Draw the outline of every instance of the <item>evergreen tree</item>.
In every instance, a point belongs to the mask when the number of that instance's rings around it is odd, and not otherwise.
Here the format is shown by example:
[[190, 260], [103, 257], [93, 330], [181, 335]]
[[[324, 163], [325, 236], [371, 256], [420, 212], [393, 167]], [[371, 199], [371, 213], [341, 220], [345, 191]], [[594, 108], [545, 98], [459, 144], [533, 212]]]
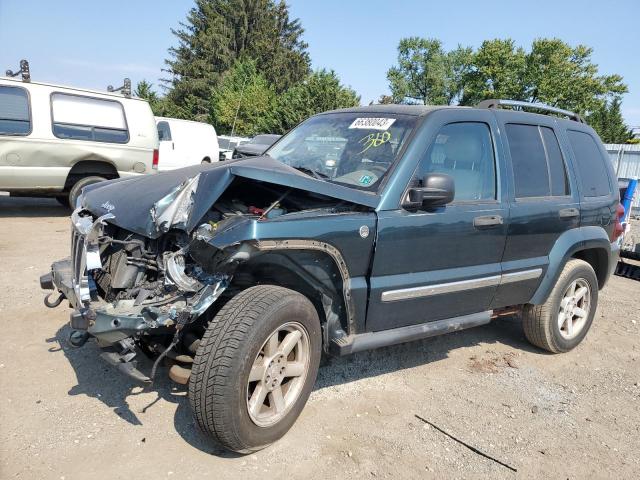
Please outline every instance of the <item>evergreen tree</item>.
[[225, 75], [219, 88], [214, 91], [211, 102], [211, 121], [215, 126], [218, 133], [231, 133], [244, 136], [251, 136], [261, 133], [270, 133], [272, 129], [272, 112], [276, 105], [276, 97], [275, 90], [257, 70], [257, 62], [253, 60], [237, 61], [231, 70]]
[[268, 122], [272, 125], [272, 133], [284, 133], [305, 119], [320, 112], [342, 108], [358, 106], [360, 102], [360, 98], [354, 90], [341, 84], [339, 79], [335, 72], [322, 69], [312, 73], [303, 81], [292, 87], [279, 97], [276, 108], [273, 114], [273, 119]]
[[171, 30], [178, 40], [178, 45], [169, 49], [170, 58], [166, 60], [167, 72], [170, 78], [164, 80], [168, 93], [168, 100], [175, 105], [175, 114], [180, 117], [206, 121], [210, 116], [211, 97], [214, 89], [221, 84], [224, 75], [239, 59], [251, 59], [255, 61], [257, 70], [279, 93], [286, 91], [289, 87], [302, 80], [309, 72], [310, 62], [306, 44], [302, 39], [303, 30], [298, 19], [290, 19], [288, 8], [284, 1], [277, 3], [273, 0], [196, 0], [196, 5], [188, 13], [186, 21], [180, 24], [180, 28]]
[[631, 139], [632, 135], [630, 130], [624, 122], [621, 112], [621, 102], [619, 98], [615, 98], [610, 102], [606, 102], [601, 105], [591, 114], [587, 117], [587, 121], [598, 133], [604, 143], [624, 143]]

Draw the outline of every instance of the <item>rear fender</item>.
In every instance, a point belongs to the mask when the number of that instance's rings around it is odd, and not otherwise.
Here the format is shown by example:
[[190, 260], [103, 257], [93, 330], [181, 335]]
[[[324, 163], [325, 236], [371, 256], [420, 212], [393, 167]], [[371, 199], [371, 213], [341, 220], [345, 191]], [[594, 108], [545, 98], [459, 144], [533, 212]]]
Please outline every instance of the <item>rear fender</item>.
[[612, 247], [606, 231], [602, 227], [592, 226], [587, 226], [569, 230], [563, 233], [555, 243], [549, 255], [549, 266], [539, 286], [529, 302], [533, 304], [543, 304], [550, 294], [567, 262], [581, 251], [592, 249], [602, 250], [604, 257], [603, 273], [596, 272], [599, 280], [599, 287], [602, 288], [611, 271], [611, 263], [615, 261], [612, 252]]

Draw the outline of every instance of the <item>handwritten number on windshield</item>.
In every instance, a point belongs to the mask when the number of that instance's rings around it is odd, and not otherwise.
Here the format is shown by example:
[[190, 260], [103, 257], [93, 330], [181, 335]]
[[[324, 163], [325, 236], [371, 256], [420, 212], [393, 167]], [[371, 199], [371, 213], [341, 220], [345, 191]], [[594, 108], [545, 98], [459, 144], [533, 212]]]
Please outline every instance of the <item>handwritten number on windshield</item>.
[[391, 136], [390, 132], [387, 131], [374, 133], [369, 134], [360, 140], [359, 143], [363, 145], [364, 149], [358, 153], [361, 154], [365, 152], [371, 148], [375, 148], [380, 146], [390, 140]]

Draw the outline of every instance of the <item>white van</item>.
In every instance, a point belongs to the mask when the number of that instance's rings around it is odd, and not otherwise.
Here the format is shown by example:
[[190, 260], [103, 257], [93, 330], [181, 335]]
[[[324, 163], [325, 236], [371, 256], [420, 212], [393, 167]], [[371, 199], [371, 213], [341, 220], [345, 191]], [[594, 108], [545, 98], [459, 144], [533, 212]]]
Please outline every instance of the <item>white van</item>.
[[104, 180], [156, 172], [158, 149], [158, 139], [155, 121], [151, 109], [146, 101], [116, 93], [100, 92], [0, 77], [0, 191], [7, 191], [14, 196], [52, 196], [73, 208], [77, 197], [84, 186]]
[[202, 163], [218, 162], [219, 158], [219, 149], [216, 131], [212, 125], [200, 122], [162, 117], [156, 117], [159, 141], [159, 157], [158, 170], [169, 170]]

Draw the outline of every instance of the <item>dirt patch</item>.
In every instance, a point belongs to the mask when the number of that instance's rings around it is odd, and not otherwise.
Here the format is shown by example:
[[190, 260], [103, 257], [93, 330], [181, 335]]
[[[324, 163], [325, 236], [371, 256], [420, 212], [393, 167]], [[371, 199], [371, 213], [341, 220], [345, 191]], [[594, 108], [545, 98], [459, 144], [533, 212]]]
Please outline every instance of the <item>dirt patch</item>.
[[500, 354], [491, 351], [487, 351], [481, 356], [474, 355], [470, 357], [468, 364], [469, 371], [476, 373], [497, 373], [500, 369], [507, 368], [518, 368], [516, 359], [519, 354], [515, 352], [509, 352]]

